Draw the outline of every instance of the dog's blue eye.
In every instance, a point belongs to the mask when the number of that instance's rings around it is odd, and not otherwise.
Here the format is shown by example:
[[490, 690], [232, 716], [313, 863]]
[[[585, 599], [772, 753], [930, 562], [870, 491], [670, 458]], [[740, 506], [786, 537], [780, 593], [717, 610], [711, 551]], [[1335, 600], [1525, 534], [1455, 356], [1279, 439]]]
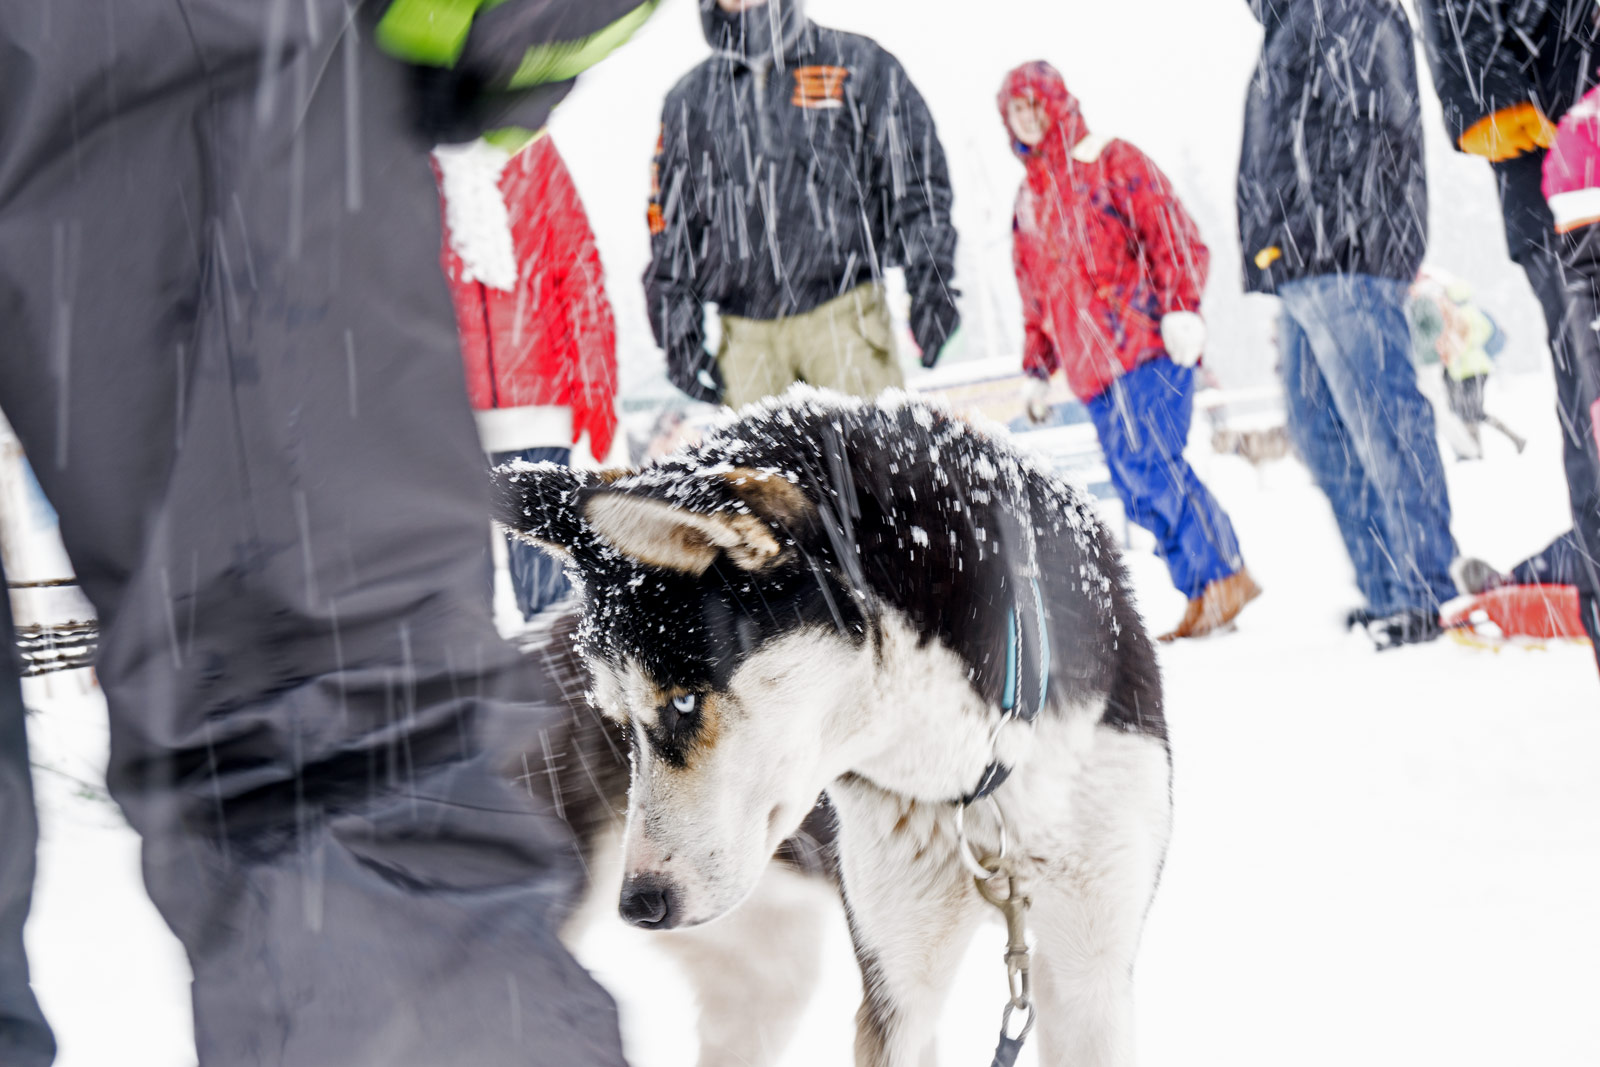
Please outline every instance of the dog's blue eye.
[[686, 694], [672, 698], [672, 708], [679, 713], [685, 715], [694, 713], [697, 709], [698, 703], [698, 694]]

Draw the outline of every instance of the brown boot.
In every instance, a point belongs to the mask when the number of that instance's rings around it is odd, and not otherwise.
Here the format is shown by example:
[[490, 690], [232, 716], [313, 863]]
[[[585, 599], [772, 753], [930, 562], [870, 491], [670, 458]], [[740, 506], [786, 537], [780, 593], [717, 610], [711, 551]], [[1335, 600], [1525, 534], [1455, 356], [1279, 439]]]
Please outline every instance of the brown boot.
[[1162, 642], [1169, 642], [1191, 635], [1195, 627], [1199, 623], [1204, 607], [1203, 595], [1189, 599], [1184, 614], [1177, 625], [1173, 630], [1159, 636], [1158, 640]]
[[1260, 595], [1261, 589], [1253, 580], [1246, 569], [1242, 568], [1234, 574], [1209, 583], [1202, 592], [1201, 596], [1190, 600], [1184, 615], [1175, 629], [1159, 638], [1163, 642], [1203, 636], [1229, 624], [1248, 604]]

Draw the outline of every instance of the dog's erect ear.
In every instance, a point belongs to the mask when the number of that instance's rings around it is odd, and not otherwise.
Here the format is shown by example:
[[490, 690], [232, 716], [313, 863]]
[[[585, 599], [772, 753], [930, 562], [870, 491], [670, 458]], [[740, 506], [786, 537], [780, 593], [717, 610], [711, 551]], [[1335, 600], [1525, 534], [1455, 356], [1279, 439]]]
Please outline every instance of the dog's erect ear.
[[626, 479], [582, 491], [584, 517], [599, 536], [624, 553], [650, 565], [695, 575], [705, 572], [721, 552], [744, 571], [759, 571], [781, 562], [788, 537], [815, 514], [816, 508], [798, 488], [781, 476], [744, 468], [705, 474], [687, 474], [673, 481], [647, 475], [636, 483]]
[[580, 470], [547, 462], [535, 464], [517, 461], [497, 468], [492, 473], [492, 514], [495, 519], [523, 539], [565, 555], [592, 535], [585, 527], [581, 511], [580, 492], [625, 477], [629, 472]]

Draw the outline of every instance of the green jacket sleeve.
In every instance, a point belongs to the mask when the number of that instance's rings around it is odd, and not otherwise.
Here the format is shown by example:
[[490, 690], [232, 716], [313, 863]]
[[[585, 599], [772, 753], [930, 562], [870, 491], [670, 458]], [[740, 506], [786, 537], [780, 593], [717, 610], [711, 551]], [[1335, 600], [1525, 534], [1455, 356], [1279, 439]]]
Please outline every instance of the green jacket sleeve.
[[452, 68], [493, 89], [520, 89], [569, 81], [628, 39], [658, 7], [660, 0], [394, 0], [378, 25], [378, 42], [387, 52], [415, 65]]

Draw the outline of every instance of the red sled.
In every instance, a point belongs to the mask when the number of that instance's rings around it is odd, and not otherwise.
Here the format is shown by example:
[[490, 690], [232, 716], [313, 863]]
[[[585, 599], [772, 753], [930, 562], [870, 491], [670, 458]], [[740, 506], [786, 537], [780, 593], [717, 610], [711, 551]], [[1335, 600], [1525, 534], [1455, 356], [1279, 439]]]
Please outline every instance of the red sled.
[[1586, 637], [1580, 614], [1577, 588], [1569, 585], [1529, 585], [1504, 587], [1460, 601], [1443, 613], [1441, 621], [1445, 627], [1470, 630], [1483, 636], [1522, 637], [1541, 639]]

